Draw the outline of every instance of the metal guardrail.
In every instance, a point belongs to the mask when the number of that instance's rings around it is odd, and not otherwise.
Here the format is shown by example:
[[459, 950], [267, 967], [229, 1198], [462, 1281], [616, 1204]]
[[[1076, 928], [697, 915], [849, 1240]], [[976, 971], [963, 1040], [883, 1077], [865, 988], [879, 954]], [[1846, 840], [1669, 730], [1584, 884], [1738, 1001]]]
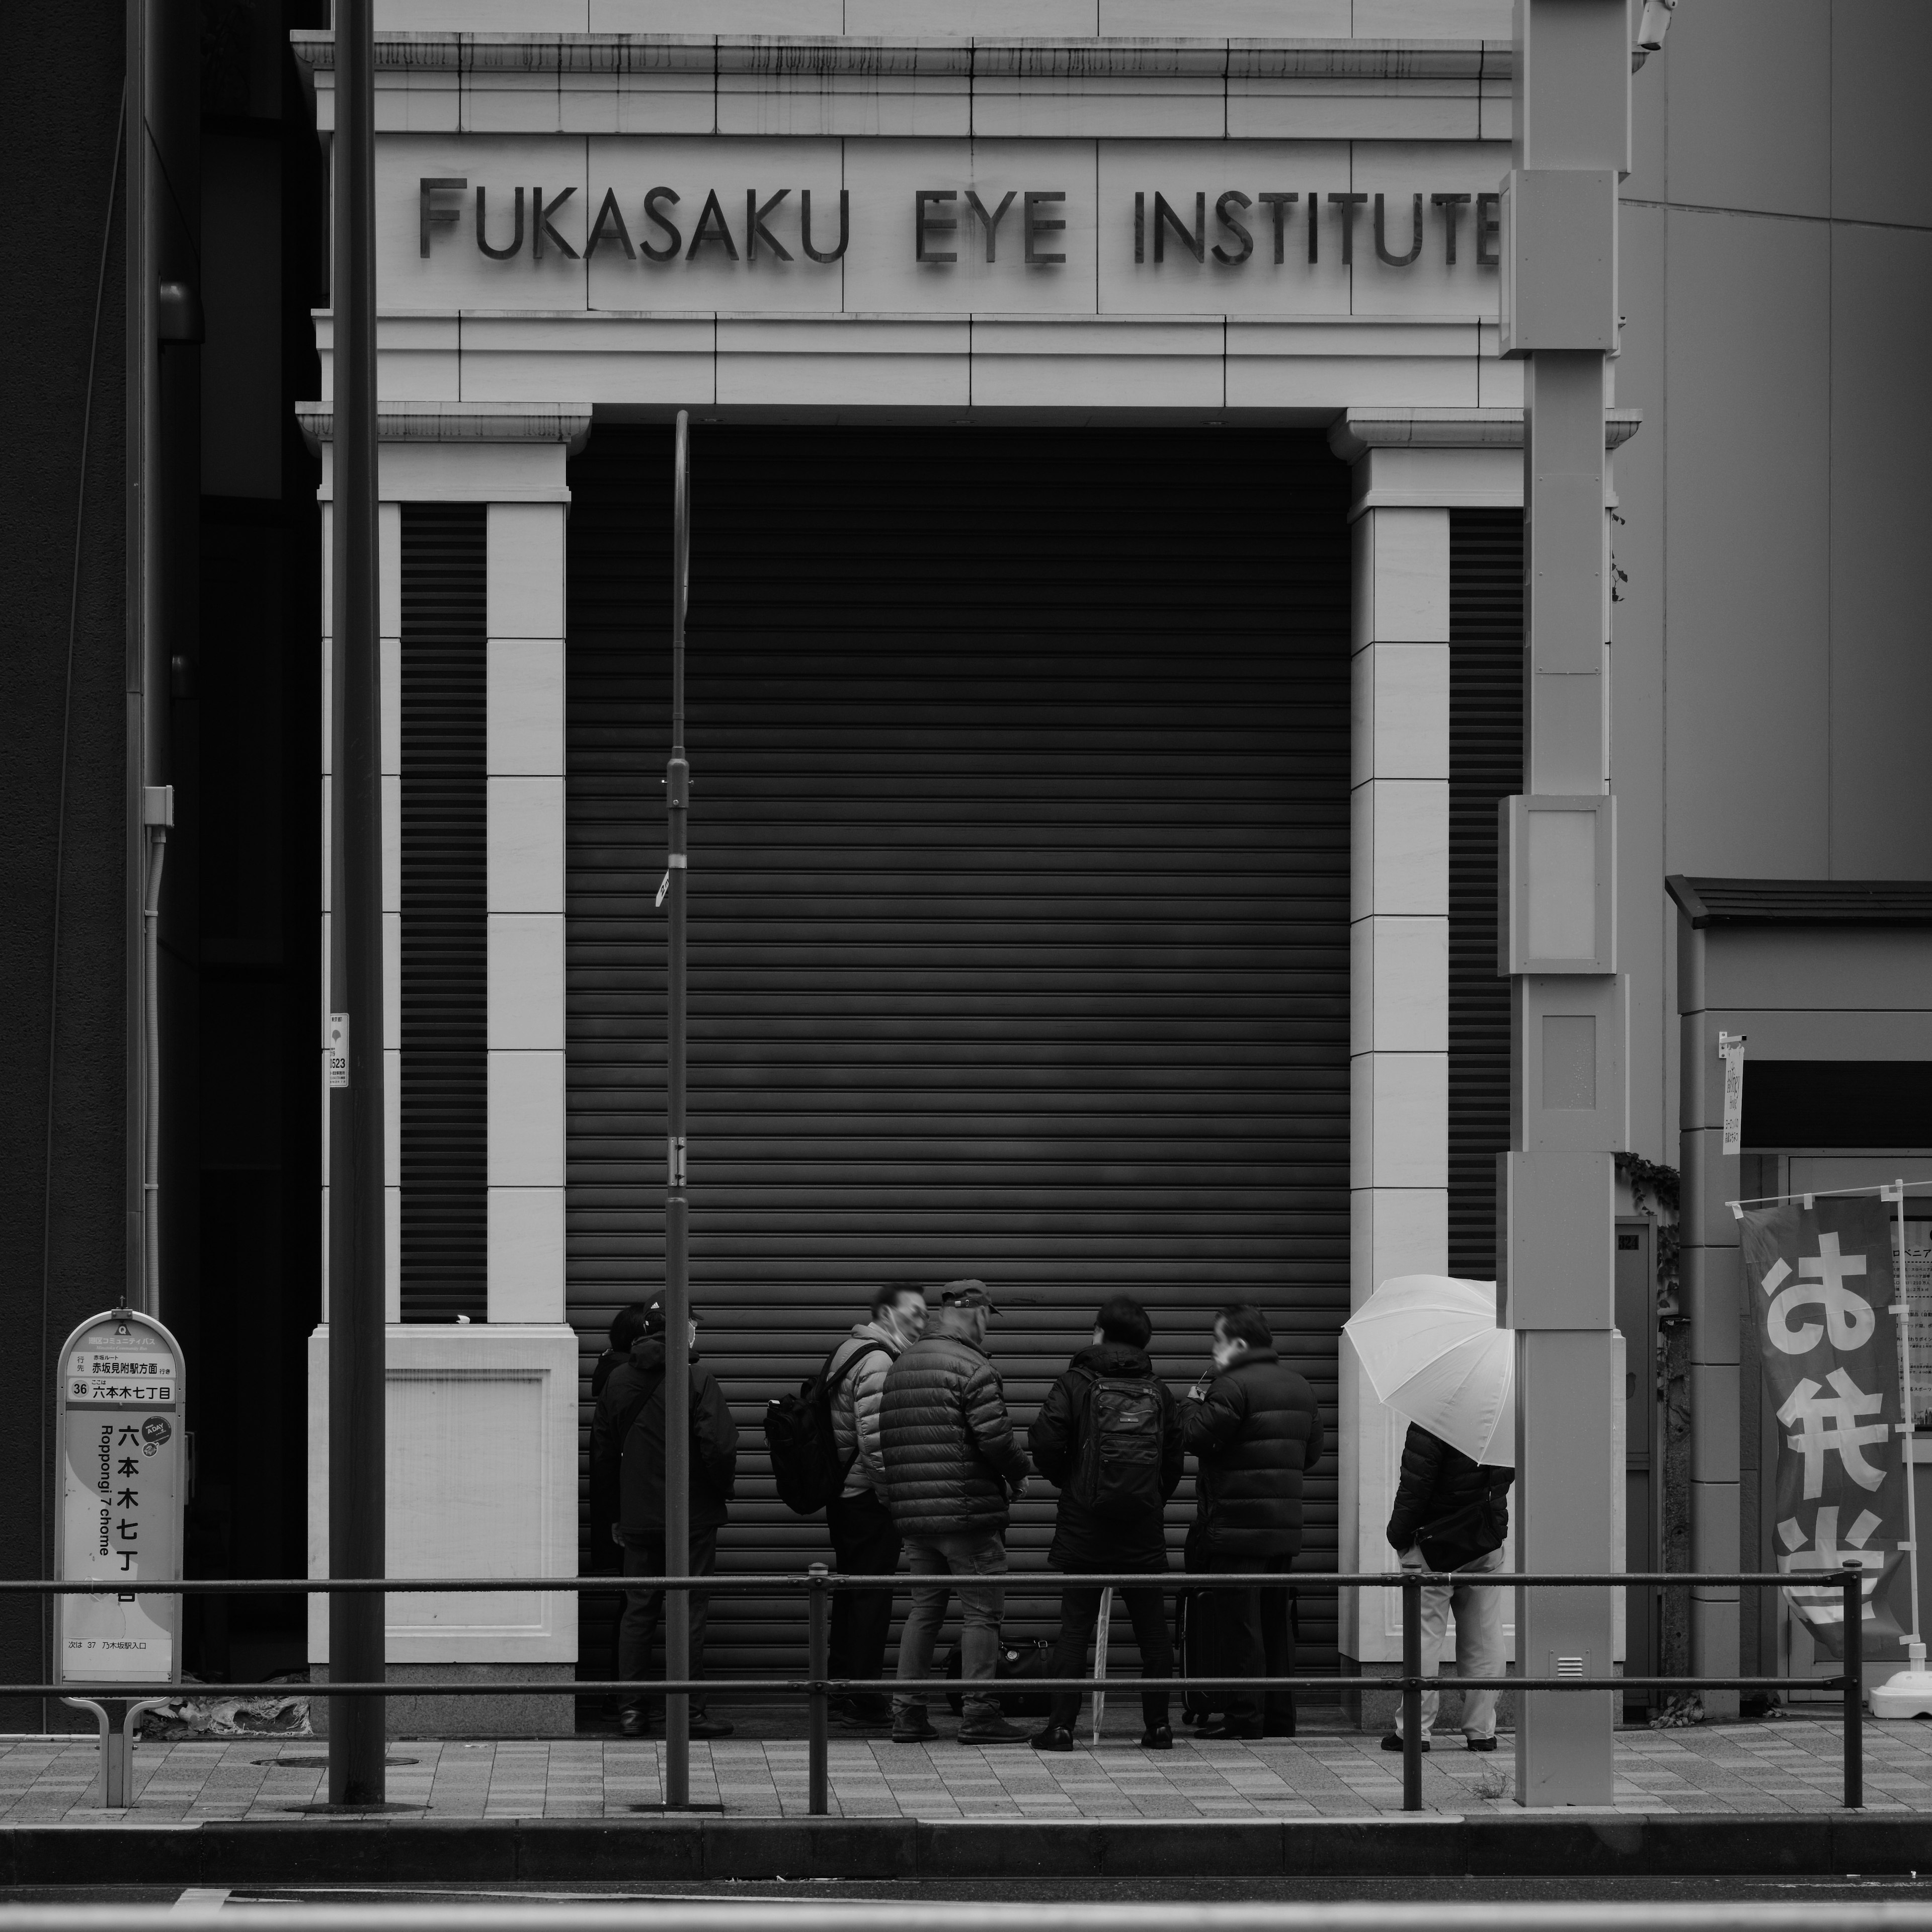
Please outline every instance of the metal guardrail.
[[[127, 1585], [116, 1596], [380, 1594], [556, 1592], [603, 1594], [634, 1590], [806, 1594], [808, 1603], [808, 1675], [803, 1678], [649, 1679], [642, 1687], [653, 1693], [725, 1697], [804, 1695], [808, 1708], [808, 1813], [829, 1813], [830, 1700], [855, 1694], [945, 1694], [961, 1689], [959, 1678], [832, 1678], [829, 1667], [830, 1598], [836, 1591], [908, 1588], [904, 1576], [846, 1576], [814, 1564], [804, 1573], [676, 1578], [603, 1576], [545, 1578], [198, 1580]], [[1471, 1584], [1469, 1575], [1405, 1568], [1393, 1573], [1004, 1572], [985, 1578], [931, 1580], [956, 1588], [967, 1580], [1036, 1592], [1059, 1588], [1159, 1589], [1164, 1594], [1218, 1589], [1337, 1588], [1397, 1589], [1402, 1595], [1402, 1660], [1397, 1676], [1340, 1676], [1027, 1678], [1027, 1691], [1398, 1689], [1402, 1700], [1403, 1810], [1422, 1810], [1421, 1696], [1437, 1681], [1422, 1672], [1421, 1608], [1424, 1587]], [[1461, 1688], [1564, 1693], [1628, 1690], [1837, 1689], [1842, 1694], [1844, 1808], [1862, 1809], [1862, 1585], [1867, 1570], [1849, 1563], [1836, 1572], [1808, 1573], [1815, 1585], [1832, 1577], [1844, 1592], [1844, 1675], [1836, 1678], [1756, 1677], [1459, 1677], [1447, 1681]], [[1652, 1586], [1691, 1588], [1784, 1588], [1794, 1580], [1784, 1573], [1483, 1573], [1480, 1588], [1588, 1588]], [[638, 1690], [636, 1680], [498, 1680], [440, 1684], [412, 1680], [411, 1696], [611, 1695]], [[185, 1694], [179, 1686], [73, 1682], [61, 1684], [0, 1684], [0, 1696], [66, 1697], [122, 1702], [168, 1700]], [[96, 1586], [54, 1580], [0, 1580], [0, 1594], [105, 1596]], [[195, 1684], [195, 1697], [288, 1696], [291, 1686], [274, 1684]], [[390, 1683], [310, 1682], [309, 1696], [364, 1697], [394, 1694]]]

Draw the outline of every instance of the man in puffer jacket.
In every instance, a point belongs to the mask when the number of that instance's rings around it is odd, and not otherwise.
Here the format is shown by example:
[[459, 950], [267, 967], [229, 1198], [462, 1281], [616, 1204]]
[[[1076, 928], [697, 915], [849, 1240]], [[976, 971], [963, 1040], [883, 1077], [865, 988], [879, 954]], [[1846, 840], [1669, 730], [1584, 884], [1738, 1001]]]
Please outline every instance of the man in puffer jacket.
[[[1302, 1545], [1304, 1478], [1322, 1454], [1325, 1438], [1315, 1396], [1307, 1381], [1278, 1360], [1271, 1330], [1259, 1308], [1245, 1304], [1224, 1308], [1214, 1322], [1214, 1372], [1196, 1385], [1181, 1409], [1184, 1442], [1198, 1460], [1196, 1520], [1189, 1533], [1184, 1562], [1188, 1570], [1228, 1573], [1290, 1570]], [[1287, 1589], [1202, 1591], [1197, 1597], [1215, 1668], [1194, 1673], [1279, 1676], [1294, 1674]], [[1229, 1693], [1223, 1723], [1199, 1733], [1206, 1737], [1251, 1738], [1294, 1732], [1292, 1694], [1271, 1691], [1264, 1706], [1252, 1691]]]
[[[1459, 1580], [1482, 1576], [1502, 1567], [1508, 1522], [1508, 1491], [1514, 1478], [1512, 1468], [1481, 1466], [1419, 1424], [1412, 1424], [1405, 1441], [1398, 1490], [1386, 1534], [1405, 1568], [1428, 1568], [1417, 1540], [1420, 1535], [1466, 1511], [1479, 1520], [1460, 1532], [1457, 1541], [1492, 1546], [1456, 1568], [1454, 1584], [1425, 1586], [1421, 1592], [1423, 1673], [1437, 1676], [1451, 1609], [1457, 1626], [1457, 1672], [1465, 1677], [1502, 1677], [1506, 1671], [1504, 1589]], [[1473, 1689], [1464, 1693], [1462, 1725], [1467, 1749], [1479, 1752], [1495, 1750], [1498, 1692]], [[1432, 1688], [1423, 1694], [1420, 1712], [1421, 1749], [1427, 1750], [1440, 1700]], [[1387, 1750], [1402, 1749], [1400, 1707], [1394, 1728], [1382, 1741]]]
[[[831, 1413], [836, 1451], [848, 1469], [843, 1490], [826, 1510], [836, 1568], [842, 1574], [891, 1576], [897, 1569], [902, 1542], [884, 1496], [879, 1427], [886, 1376], [895, 1360], [924, 1332], [928, 1314], [924, 1288], [915, 1282], [888, 1282], [874, 1294], [868, 1322], [856, 1325], [831, 1355], [827, 1372], [833, 1382]], [[829, 1666], [835, 1679], [875, 1679], [881, 1676], [893, 1594], [890, 1586], [877, 1591], [839, 1591], [832, 1596]], [[890, 1722], [891, 1702], [881, 1694], [834, 1701], [830, 1713], [836, 1721], [852, 1726]]]
[[[591, 1490], [593, 1498], [615, 1499], [618, 1513], [608, 1532], [622, 1546], [624, 1575], [628, 1578], [662, 1577], [665, 1553], [665, 1315], [661, 1302], [652, 1302], [627, 1361], [614, 1369], [598, 1398], [590, 1433]], [[694, 1310], [690, 1321], [690, 1441], [688, 1574], [696, 1577], [715, 1573], [717, 1530], [726, 1522], [735, 1481], [736, 1430], [716, 1378], [697, 1356], [698, 1318]], [[629, 1589], [618, 1631], [619, 1676], [635, 1683], [647, 1678], [662, 1615], [663, 1590]], [[701, 1678], [709, 1598], [694, 1591], [691, 1593], [689, 1674]], [[692, 1700], [688, 1734], [701, 1738], [728, 1736], [734, 1726]], [[626, 1736], [649, 1736], [651, 1719], [641, 1692], [623, 1710], [620, 1727]]]
[[[985, 1353], [986, 1324], [994, 1310], [984, 1283], [968, 1280], [944, 1285], [941, 1304], [922, 1340], [906, 1350], [887, 1373], [881, 1414], [881, 1443], [889, 1505], [918, 1578], [1003, 1575], [1010, 1499], [1024, 1493], [1029, 1463], [1012, 1431], [1000, 1377]], [[1004, 1594], [998, 1586], [979, 1583], [960, 1588], [963, 1613], [962, 1743], [1025, 1743], [1028, 1733], [1008, 1723], [991, 1696], [969, 1687], [994, 1680]], [[952, 1586], [940, 1581], [916, 1586], [901, 1642], [896, 1675], [902, 1682], [929, 1678], [934, 1642], [946, 1614]], [[895, 1696], [892, 1736], [895, 1742], [921, 1742], [938, 1736], [928, 1718], [925, 1692]]]

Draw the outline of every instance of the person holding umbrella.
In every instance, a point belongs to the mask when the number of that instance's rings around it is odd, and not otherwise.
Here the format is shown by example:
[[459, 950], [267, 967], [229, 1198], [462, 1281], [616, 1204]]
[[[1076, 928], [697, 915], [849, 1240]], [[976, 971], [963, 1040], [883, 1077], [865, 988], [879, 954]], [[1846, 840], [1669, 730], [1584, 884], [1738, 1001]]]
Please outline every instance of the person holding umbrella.
[[[1386, 1533], [1405, 1568], [1453, 1573], [1454, 1581], [1425, 1586], [1421, 1594], [1423, 1675], [1437, 1676], [1451, 1610], [1457, 1624], [1458, 1668], [1463, 1676], [1502, 1677], [1505, 1670], [1503, 1590], [1474, 1580], [1501, 1569], [1508, 1526], [1507, 1495], [1515, 1473], [1498, 1452], [1514, 1439], [1514, 1337], [1497, 1328], [1495, 1284], [1416, 1275], [1385, 1282], [1345, 1326], [1378, 1400], [1410, 1420], [1397, 1494]], [[1465, 1694], [1462, 1727], [1469, 1750], [1495, 1750], [1497, 1693], [1473, 1690]], [[1420, 1748], [1426, 1751], [1440, 1702], [1433, 1689], [1422, 1696]], [[1399, 1713], [1396, 1728], [1382, 1739], [1383, 1749], [1400, 1752], [1403, 1743]]]

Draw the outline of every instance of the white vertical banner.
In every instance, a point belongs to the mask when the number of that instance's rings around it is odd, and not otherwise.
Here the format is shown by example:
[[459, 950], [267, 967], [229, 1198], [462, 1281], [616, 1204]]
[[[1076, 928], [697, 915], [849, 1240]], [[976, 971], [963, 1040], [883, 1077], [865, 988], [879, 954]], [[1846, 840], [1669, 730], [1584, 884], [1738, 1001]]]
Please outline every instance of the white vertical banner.
[[1724, 1064], [1721, 1154], [1726, 1156], [1740, 1153], [1741, 1148], [1743, 1065], [1746, 1036], [1720, 1031], [1718, 1052]]

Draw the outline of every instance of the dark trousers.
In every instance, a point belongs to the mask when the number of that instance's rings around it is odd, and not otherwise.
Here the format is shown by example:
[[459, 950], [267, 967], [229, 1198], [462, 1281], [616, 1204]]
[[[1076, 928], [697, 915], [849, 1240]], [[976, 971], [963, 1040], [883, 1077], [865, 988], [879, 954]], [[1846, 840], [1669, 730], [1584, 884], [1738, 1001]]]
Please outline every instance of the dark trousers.
[[[663, 1676], [662, 1668], [652, 1670], [665, 1593], [662, 1589], [628, 1590], [618, 1634], [618, 1676], [634, 1683]], [[708, 1594], [694, 1590], [689, 1594], [691, 1604], [688, 1676], [702, 1678], [708, 1612]], [[693, 1576], [710, 1576], [716, 1573], [716, 1532], [715, 1528], [692, 1533], [689, 1544], [688, 1573]], [[652, 1549], [624, 1549], [624, 1574], [628, 1577], [661, 1577], [663, 1574], [663, 1544], [661, 1538]], [[643, 1712], [661, 1703], [661, 1698], [647, 1698], [640, 1694], [626, 1700], [624, 1708]], [[703, 1698], [693, 1696], [692, 1710], [704, 1708]]]
[[[1237, 1676], [1288, 1676], [1294, 1672], [1294, 1648], [1289, 1618], [1289, 1591], [1286, 1588], [1204, 1591], [1196, 1599], [1196, 1608], [1209, 1636], [1214, 1667], [1204, 1673]], [[1238, 1726], [1258, 1722], [1292, 1730], [1296, 1717], [1292, 1691], [1279, 1690], [1267, 1692], [1264, 1702], [1255, 1690], [1214, 1694], [1216, 1703], [1224, 1694], [1226, 1720]], [[1206, 1565], [1210, 1574], [1287, 1573], [1292, 1567], [1293, 1558], [1282, 1556], [1272, 1558], [1214, 1557]]]
[[[1086, 1672], [1088, 1645], [1096, 1630], [1102, 1591], [1097, 1586], [1065, 1588], [1062, 1591], [1060, 1627], [1048, 1674], [1059, 1677], [1079, 1676]], [[1174, 1675], [1173, 1646], [1164, 1595], [1159, 1590], [1124, 1589], [1120, 1593], [1142, 1653], [1142, 1676], [1162, 1678]], [[1169, 1694], [1162, 1690], [1142, 1694], [1144, 1724], [1150, 1730], [1168, 1723]], [[1054, 1694], [1050, 1721], [1070, 1727], [1078, 1720], [1084, 1694], [1069, 1692]], [[1066, 1564], [1067, 1570], [1091, 1570], [1102, 1571], [1139, 1567], [1095, 1563]]]
[[[845, 1574], [892, 1576], [898, 1566], [902, 1544], [887, 1506], [875, 1492], [868, 1490], [834, 1499], [826, 1509], [836, 1570]], [[834, 1679], [878, 1679], [884, 1676], [884, 1658], [892, 1605], [892, 1591], [889, 1588], [875, 1591], [840, 1591], [834, 1593], [830, 1630], [830, 1672]], [[868, 1706], [889, 1708], [888, 1693], [857, 1694]]]

